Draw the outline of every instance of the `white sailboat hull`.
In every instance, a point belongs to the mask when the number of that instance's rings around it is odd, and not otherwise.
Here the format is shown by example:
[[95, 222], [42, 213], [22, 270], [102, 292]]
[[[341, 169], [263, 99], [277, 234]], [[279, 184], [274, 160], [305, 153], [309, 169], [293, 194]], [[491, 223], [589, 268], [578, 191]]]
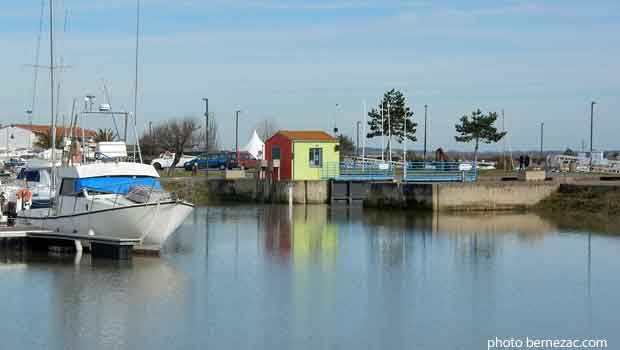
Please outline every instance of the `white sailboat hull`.
[[142, 244], [149, 245], [155, 244], [160, 245], [176, 230], [193, 210], [193, 205], [183, 201], [168, 201], [164, 202], [140, 204], [79, 212], [69, 215], [48, 216], [48, 209], [29, 210], [18, 216], [20, 222], [33, 225], [66, 235], [82, 236], [86, 235], [103, 238], [126, 239], [140, 239]]

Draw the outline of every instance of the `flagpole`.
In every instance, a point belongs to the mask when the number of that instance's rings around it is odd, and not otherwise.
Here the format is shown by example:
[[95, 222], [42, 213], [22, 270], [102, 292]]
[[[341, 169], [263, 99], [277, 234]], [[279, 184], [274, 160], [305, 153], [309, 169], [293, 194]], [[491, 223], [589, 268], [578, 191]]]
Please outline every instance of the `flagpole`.
[[367, 110], [366, 103], [367, 102], [363, 101], [363, 130], [362, 149], [362, 157], [363, 161], [365, 159], [366, 151], [366, 135], [367, 115]]
[[388, 159], [391, 164], [392, 161], [392, 156], [391, 131], [391, 127], [390, 108], [390, 104], [388, 101], [388, 143], [389, 155]]
[[403, 126], [404, 130], [404, 135], [403, 154], [403, 181], [406, 181], [407, 173], [407, 128], [406, 123], [407, 119], [405, 115], [405, 117]]
[[381, 148], [381, 157], [382, 163], [384, 160], [384, 155], [385, 141], [384, 122], [383, 106], [383, 102], [381, 99], [380, 104], [381, 124], [381, 129], [382, 133], [381, 142], [382, 147]]

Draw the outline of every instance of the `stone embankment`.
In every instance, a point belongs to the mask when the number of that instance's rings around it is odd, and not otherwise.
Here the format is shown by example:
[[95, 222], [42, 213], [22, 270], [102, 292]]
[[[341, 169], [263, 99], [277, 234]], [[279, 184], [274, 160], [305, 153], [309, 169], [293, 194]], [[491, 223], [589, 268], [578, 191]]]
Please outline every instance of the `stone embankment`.
[[[433, 210], [504, 210], [523, 209], [532, 207], [558, 190], [558, 182], [491, 182], [436, 184], [420, 184], [387, 182], [369, 183], [356, 183], [356, 197], [362, 201], [365, 207], [391, 208], [411, 208]], [[254, 179], [214, 180], [206, 182], [208, 197], [214, 200], [277, 203], [288, 203], [290, 195], [294, 204], [329, 204], [332, 200], [332, 187], [329, 181], [314, 181], [276, 182], [258, 181]]]

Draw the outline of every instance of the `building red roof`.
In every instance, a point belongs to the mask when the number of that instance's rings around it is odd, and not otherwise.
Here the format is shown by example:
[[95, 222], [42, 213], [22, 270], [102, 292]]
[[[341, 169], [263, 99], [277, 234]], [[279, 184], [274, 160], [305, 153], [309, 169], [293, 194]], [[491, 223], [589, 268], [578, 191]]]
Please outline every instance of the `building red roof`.
[[[50, 129], [49, 125], [40, 125], [32, 124], [34, 125], [26, 124], [12, 124], [9, 126], [19, 128], [31, 131], [36, 134], [49, 134]], [[57, 135], [67, 135], [71, 133], [71, 128], [65, 128], [56, 126]], [[88, 137], [96, 137], [96, 131], [88, 129], [84, 129], [84, 135]], [[80, 136], [82, 135], [82, 128], [76, 127], [72, 129], [74, 134]]]
[[280, 135], [285, 137], [293, 141], [297, 140], [304, 141], [325, 141], [336, 142], [337, 138], [334, 137], [323, 131], [290, 131], [282, 130], [275, 135]]

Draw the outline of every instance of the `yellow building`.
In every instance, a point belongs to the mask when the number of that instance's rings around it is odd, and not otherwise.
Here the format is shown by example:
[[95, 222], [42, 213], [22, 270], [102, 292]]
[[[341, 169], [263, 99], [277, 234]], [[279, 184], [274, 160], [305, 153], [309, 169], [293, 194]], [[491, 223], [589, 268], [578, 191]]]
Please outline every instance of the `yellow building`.
[[273, 169], [272, 177], [281, 180], [320, 180], [323, 174], [329, 170], [330, 175], [338, 175], [340, 156], [338, 139], [322, 131], [280, 131], [265, 142], [265, 149], [266, 159], [272, 164], [279, 165]]

